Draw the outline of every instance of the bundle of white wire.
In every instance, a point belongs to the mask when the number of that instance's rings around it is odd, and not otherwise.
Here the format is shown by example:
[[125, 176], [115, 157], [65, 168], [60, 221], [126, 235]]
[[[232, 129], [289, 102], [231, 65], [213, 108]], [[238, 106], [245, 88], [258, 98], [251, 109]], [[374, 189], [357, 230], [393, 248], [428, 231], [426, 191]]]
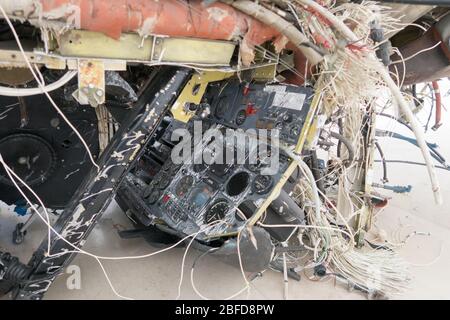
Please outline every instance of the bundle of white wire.
[[370, 291], [382, 293], [389, 296], [401, 293], [408, 288], [408, 282], [410, 279], [408, 265], [396, 252], [389, 250], [360, 250], [355, 248], [353, 240], [353, 232], [347, 224], [348, 233], [339, 232], [335, 232], [325, 213], [329, 209], [323, 206], [319, 197], [319, 193], [312, 172], [300, 157], [291, 152], [289, 155], [299, 166], [307, 178], [308, 182], [300, 181], [296, 192], [300, 192], [305, 195], [305, 200], [311, 200], [315, 203], [312, 209], [310, 206], [308, 217], [309, 224], [313, 226], [320, 226], [324, 227], [311, 230], [310, 237], [315, 245], [314, 259], [315, 265], [320, 264], [325, 264], [336, 273], [340, 275], [360, 287], [366, 288]]
[[[348, 3], [343, 6], [335, 8], [336, 15], [328, 9], [324, 7], [312, 0], [294, 0], [301, 8], [305, 7], [313, 11], [322, 18], [322, 29], [328, 29], [327, 34], [332, 34], [337, 44], [342, 43], [344, 46], [343, 51], [351, 58], [352, 56], [346, 48], [349, 45], [357, 45], [361, 50], [361, 54], [358, 56], [353, 55], [353, 60], [358, 60], [364, 67], [362, 70], [372, 69], [372, 73], [365, 73], [366, 76], [375, 73], [379, 81], [384, 83], [389, 89], [398, 106], [410, 124], [416, 137], [417, 142], [422, 152], [428, 171], [436, 204], [442, 204], [443, 201], [436, 173], [431, 156], [425, 141], [424, 135], [403, 95], [387, 70], [377, 58], [372, 50], [368, 50], [365, 54], [363, 50], [366, 45], [364, 41], [368, 38], [368, 22], [373, 21], [366, 18], [371, 15], [380, 14], [381, 10], [376, 10], [377, 5], [370, 1], [366, 1], [361, 4]], [[355, 31], [351, 30], [348, 25], [344, 22], [346, 19], [355, 24]], [[324, 26], [323, 19], [333, 26], [333, 30], [329, 27]], [[353, 12], [352, 16], [342, 13]], [[360, 15], [361, 11], [366, 15]], [[378, 20], [383, 22], [383, 18]], [[349, 91], [345, 94], [351, 94]], [[320, 24], [319, 21], [315, 24]]]

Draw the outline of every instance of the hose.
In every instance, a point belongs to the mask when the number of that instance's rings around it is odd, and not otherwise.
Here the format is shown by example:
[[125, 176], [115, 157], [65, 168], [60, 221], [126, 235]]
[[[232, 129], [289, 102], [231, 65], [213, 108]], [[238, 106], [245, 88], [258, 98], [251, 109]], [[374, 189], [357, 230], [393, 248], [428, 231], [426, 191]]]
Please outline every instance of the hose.
[[[424, 163], [412, 161], [406, 160], [385, 160], [386, 163], [391, 163], [406, 164], [413, 165], [426, 166], [426, 164]], [[435, 166], [435, 168], [444, 170], [449, 171], [450, 171], [450, 167], [446, 166]], [[373, 162], [381, 162], [381, 160], [376, 160]]]
[[[444, 157], [434, 148], [438, 147], [434, 144], [430, 143], [427, 142], [427, 146], [429, 147], [433, 157], [437, 160], [442, 163], [446, 163], [446, 161]], [[377, 113], [377, 115], [389, 118], [395, 120], [406, 127], [410, 130], [413, 131], [411, 127], [403, 120], [394, 116], [388, 114], [382, 113]], [[395, 138], [403, 139], [414, 144], [414, 145], [418, 146], [415, 139], [408, 138], [403, 136], [400, 138], [397, 133], [390, 133], [393, 134]], [[379, 133], [388, 134], [387, 130]]]
[[389, 118], [394, 120], [398, 122], [410, 130], [413, 131], [412, 127], [402, 119], [389, 114], [383, 113], [381, 113], [377, 112], [376, 115], [377, 115]]
[[[400, 139], [410, 143], [416, 146], [417, 147], [419, 147], [416, 139], [407, 137], [403, 135], [394, 132], [381, 130], [376, 130], [376, 135], [379, 136], [386, 136], [392, 138]], [[430, 143], [426, 142], [427, 146], [429, 149], [432, 157], [443, 165], [446, 165], [446, 159], [435, 149], [437, 145]]]
[[69, 71], [58, 80], [52, 83], [41, 88], [40, 87], [36, 88], [12, 88], [8, 87], [0, 86], [0, 96], [23, 97], [37, 95], [47, 92], [47, 93], [55, 90], [65, 85], [66, 84], [77, 75], [77, 71]]
[[383, 170], [383, 180], [382, 178], [383, 183], [384, 183], [388, 182], [387, 167], [387, 165], [385, 157], [380, 145], [378, 142], [375, 142], [375, 145], [377, 149], [382, 160]]
[[[348, 153], [348, 159], [345, 160], [344, 164], [347, 168], [354, 160], [354, 150], [351, 142], [346, 138], [342, 135], [338, 133], [332, 131], [330, 134], [330, 136], [336, 139], [343, 144], [344, 144], [347, 149]], [[338, 144], [338, 155], [340, 155], [340, 147]]]

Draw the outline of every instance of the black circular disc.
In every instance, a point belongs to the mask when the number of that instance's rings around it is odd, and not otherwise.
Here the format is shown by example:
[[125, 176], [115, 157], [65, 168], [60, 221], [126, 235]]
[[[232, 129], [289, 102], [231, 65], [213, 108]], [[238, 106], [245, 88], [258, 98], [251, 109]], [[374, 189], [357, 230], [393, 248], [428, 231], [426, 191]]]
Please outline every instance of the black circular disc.
[[[93, 167], [85, 147], [74, 131], [54, 108], [45, 95], [35, 95], [22, 98], [20, 102], [16, 97], [0, 96], [0, 136], [1, 146], [0, 151], [5, 160], [30, 186], [48, 208], [57, 209], [65, 208]], [[98, 121], [95, 109], [91, 107], [79, 105], [70, 95], [65, 95], [65, 87], [52, 91], [50, 94], [65, 116], [81, 135], [88, 146], [91, 153], [95, 160], [99, 154], [99, 148]], [[0, 200], [10, 205], [22, 205], [24, 199], [20, 193], [9, 181], [9, 177], [5, 178], [6, 172], [0, 170]], [[76, 88], [76, 79], [72, 83]], [[48, 77], [46, 72], [43, 77]]]
[[[56, 153], [49, 143], [37, 135], [29, 134], [19, 134], [11, 134], [0, 140], [0, 152], [6, 164], [23, 180], [30, 186], [35, 186], [44, 183], [50, 176], [56, 164]], [[3, 167], [0, 171], [0, 183], [6, 184], [12, 186], [13, 184]]]
[[205, 215], [204, 220], [205, 223], [210, 223], [216, 221], [221, 220], [225, 218], [226, 214], [230, 208], [230, 205], [227, 200], [223, 199], [219, 199], [211, 206]]

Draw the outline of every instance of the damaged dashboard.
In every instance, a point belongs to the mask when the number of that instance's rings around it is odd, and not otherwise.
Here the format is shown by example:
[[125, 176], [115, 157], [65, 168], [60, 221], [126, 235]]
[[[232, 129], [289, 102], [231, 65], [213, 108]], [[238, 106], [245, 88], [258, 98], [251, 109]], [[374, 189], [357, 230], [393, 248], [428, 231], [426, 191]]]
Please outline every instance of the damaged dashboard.
[[[310, 109], [313, 92], [311, 88], [282, 85], [266, 85], [239, 83], [239, 81], [228, 81], [211, 84], [203, 102], [197, 106], [188, 106], [197, 113], [186, 123], [172, 119], [160, 136], [147, 150], [138, 166], [127, 177], [119, 193], [119, 198], [132, 208], [133, 214], [144, 226], [161, 220], [171, 228], [182, 234], [190, 234], [207, 229], [196, 237], [200, 240], [208, 240], [237, 232], [245, 223], [252, 213], [248, 208], [258, 208], [272, 191], [289, 165], [290, 159], [281, 148], [297, 143]], [[175, 141], [182, 137], [178, 133], [181, 127], [186, 129], [180, 143]], [[205, 228], [218, 220], [223, 222], [211, 228]], [[188, 155], [176, 154], [184, 150]], [[219, 91], [220, 95], [212, 94]]]

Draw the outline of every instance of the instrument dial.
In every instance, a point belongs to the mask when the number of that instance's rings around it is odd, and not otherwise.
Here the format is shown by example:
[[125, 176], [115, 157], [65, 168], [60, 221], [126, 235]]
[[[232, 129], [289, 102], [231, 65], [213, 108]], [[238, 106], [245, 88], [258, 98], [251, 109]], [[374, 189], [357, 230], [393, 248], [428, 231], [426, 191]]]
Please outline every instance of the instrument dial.
[[248, 159], [249, 163], [247, 166], [248, 169], [253, 172], [258, 172], [262, 169], [270, 165], [271, 159], [271, 149], [269, 148], [266, 150], [259, 150], [256, 154], [256, 159]]
[[221, 177], [225, 176], [228, 173], [232, 166], [231, 164], [223, 163], [215, 163], [210, 166], [210, 171], [216, 175], [216, 176]]
[[230, 208], [230, 204], [224, 199], [220, 199], [212, 205], [205, 215], [204, 222], [206, 223], [210, 223], [215, 221], [224, 219], [226, 215]]
[[256, 193], [260, 195], [265, 194], [270, 190], [273, 185], [273, 179], [271, 176], [265, 175], [257, 175], [253, 181], [252, 186], [252, 190]]

